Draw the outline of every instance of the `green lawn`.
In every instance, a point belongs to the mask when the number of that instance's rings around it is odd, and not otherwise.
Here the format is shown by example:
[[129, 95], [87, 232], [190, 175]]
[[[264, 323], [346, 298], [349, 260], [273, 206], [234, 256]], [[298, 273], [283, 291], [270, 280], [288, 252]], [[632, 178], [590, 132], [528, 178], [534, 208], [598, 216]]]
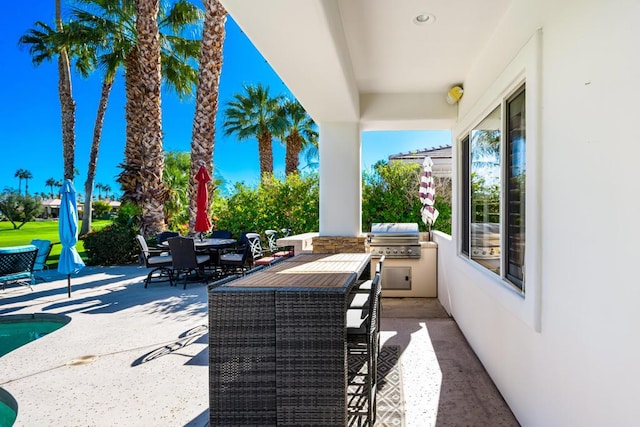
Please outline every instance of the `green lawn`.
[[[44, 239], [56, 243], [53, 247], [47, 263], [50, 269], [56, 267], [61, 249], [60, 241], [58, 231], [58, 223], [55, 219], [50, 221], [40, 221], [28, 222], [18, 230], [14, 230], [12, 224], [7, 221], [0, 221], [0, 247], [22, 245], [29, 244], [32, 239]], [[98, 230], [110, 224], [111, 220], [94, 220], [92, 223], [92, 230]], [[79, 241], [76, 247], [81, 257], [86, 260], [84, 249], [83, 241]]]

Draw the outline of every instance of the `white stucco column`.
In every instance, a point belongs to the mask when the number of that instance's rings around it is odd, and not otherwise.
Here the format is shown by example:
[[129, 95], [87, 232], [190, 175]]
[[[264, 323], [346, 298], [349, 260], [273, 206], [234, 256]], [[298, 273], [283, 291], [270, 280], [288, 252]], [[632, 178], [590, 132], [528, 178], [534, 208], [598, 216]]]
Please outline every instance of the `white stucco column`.
[[320, 177], [319, 190], [320, 206], [319, 210], [320, 236], [334, 236], [351, 237], [358, 236], [361, 232], [361, 143], [359, 125], [354, 122], [331, 122], [319, 124], [319, 149]]

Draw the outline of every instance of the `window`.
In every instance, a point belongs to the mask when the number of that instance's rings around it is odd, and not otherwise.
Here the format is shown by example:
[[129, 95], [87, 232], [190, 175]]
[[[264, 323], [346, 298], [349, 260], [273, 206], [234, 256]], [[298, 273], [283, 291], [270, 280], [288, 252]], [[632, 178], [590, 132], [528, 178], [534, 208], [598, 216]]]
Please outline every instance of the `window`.
[[514, 95], [506, 99], [465, 135], [461, 142], [461, 157], [462, 161], [461, 176], [461, 253], [483, 267], [504, 278], [520, 291], [524, 292], [525, 211], [525, 90], [523, 85]]
[[525, 154], [525, 93], [524, 88], [506, 103], [507, 128], [506, 151], [508, 158], [506, 198], [505, 196], [507, 233], [505, 245], [507, 250], [505, 262], [506, 278], [523, 291], [523, 275], [525, 245], [525, 179], [526, 175]]

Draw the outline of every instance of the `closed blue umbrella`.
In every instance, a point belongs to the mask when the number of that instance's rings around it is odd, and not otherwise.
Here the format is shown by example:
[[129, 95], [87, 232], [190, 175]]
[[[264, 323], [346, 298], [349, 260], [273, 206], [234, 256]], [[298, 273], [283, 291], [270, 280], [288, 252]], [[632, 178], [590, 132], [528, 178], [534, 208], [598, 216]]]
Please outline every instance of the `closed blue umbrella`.
[[58, 268], [58, 272], [67, 275], [68, 283], [68, 296], [71, 297], [71, 289], [70, 278], [71, 274], [76, 273], [85, 266], [75, 247], [78, 240], [78, 222], [76, 194], [72, 181], [65, 180], [61, 189], [61, 201], [59, 215], [59, 236], [62, 247], [59, 259]]

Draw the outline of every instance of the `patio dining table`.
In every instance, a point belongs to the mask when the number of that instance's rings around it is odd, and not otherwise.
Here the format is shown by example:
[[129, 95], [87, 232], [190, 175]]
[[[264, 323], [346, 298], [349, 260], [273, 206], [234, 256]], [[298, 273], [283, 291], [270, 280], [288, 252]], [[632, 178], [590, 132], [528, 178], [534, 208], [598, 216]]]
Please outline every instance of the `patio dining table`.
[[[197, 237], [193, 238], [195, 246], [197, 250], [206, 249], [222, 249], [234, 246], [238, 242], [234, 239], [207, 238], [201, 239]], [[164, 241], [159, 245], [164, 248], [169, 248], [168, 241]]]
[[363, 253], [344, 253], [340, 254], [303, 254], [288, 259], [268, 268], [209, 289], [210, 426], [231, 425], [306, 425], [341, 426], [347, 423], [347, 382], [346, 319], [347, 297], [357, 278], [366, 279], [370, 277], [370, 255]]
[[[211, 238], [203, 238], [195, 237], [193, 238], [195, 246], [197, 252], [207, 252], [211, 258], [210, 265], [214, 268], [219, 267], [219, 261], [220, 251], [229, 248], [235, 247], [237, 242], [235, 239]], [[164, 241], [159, 246], [167, 249], [169, 248], [168, 241]]]

